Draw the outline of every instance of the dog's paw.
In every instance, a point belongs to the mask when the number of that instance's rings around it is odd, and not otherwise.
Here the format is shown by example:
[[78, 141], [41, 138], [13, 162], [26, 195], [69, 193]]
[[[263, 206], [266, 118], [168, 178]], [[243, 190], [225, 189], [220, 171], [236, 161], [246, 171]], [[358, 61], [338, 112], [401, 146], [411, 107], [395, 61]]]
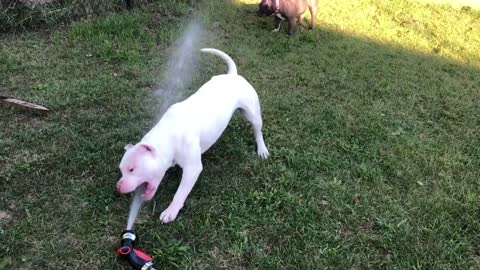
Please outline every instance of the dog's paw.
[[163, 223], [169, 223], [175, 220], [178, 214], [179, 210], [179, 209], [173, 207], [169, 207], [161, 213], [160, 217], [160, 221]]
[[267, 159], [269, 156], [269, 152], [267, 148], [265, 147], [261, 147], [263, 148], [259, 148], [257, 152], [259, 157], [263, 159]]
[[274, 32], [274, 33], [278, 32], [280, 28], [276, 28], [274, 29], [270, 32]]

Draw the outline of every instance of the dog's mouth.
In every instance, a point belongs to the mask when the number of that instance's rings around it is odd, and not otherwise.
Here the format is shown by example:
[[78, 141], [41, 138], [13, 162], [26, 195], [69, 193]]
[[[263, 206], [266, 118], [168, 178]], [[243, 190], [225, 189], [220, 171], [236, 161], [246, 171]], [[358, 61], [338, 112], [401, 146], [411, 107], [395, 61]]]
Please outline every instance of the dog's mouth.
[[144, 192], [148, 189], [149, 185], [150, 185], [148, 181], [146, 181], [138, 185], [136, 189], [135, 188], [135, 192]]
[[135, 192], [139, 192], [145, 200], [151, 200], [155, 196], [156, 190], [155, 185], [147, 181], [139, 185], [135, 191]]
[[148, 182], [144, 182], [140, 184], [130, 193], [132, 193], [137, 195], [141, 195], [143, 197], [147, 191], [149, 186]]
[[265, 17], [273, 15], [273, 12], [267, 12], [263, 10], [259, 10], [258, 12], [257, 10], [257, 15], [260, 17]]
[[261, 17], [263, 17], [270, 16], [274, 14], [274, 9], [267, 5], [264, 5], [260, 4], [258, 9], [257, 11], [257, 15]]

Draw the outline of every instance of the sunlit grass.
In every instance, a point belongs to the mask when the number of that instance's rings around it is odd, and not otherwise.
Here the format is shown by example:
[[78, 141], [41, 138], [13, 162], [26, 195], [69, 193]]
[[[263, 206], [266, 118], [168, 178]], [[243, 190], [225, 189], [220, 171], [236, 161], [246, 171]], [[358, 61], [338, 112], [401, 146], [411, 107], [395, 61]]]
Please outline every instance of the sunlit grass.
[[476, 0], [416, 0], [418, 1], [428, 3], [439, 4], [443, 4], [451, 6], [457, 8], [475, 8], [480, 9], [480, 1]]
[[[480, 11], [473, 8], [466, 7], [460, 8], [435, 2], [410, 0], [385, 0], [381, 1], [369, 0], [352, 1], [348, 0], [337, 0], [333, 1], [319, 1], [317, 28], [332, 30], [356, 37], [364, 38], [370, 41], [406, 49], [411, 51], [453, 60], [467, 65], [480, 67]], [[237, 4], [257, 5], [259, 1], [247, 0], [237, 0]]]

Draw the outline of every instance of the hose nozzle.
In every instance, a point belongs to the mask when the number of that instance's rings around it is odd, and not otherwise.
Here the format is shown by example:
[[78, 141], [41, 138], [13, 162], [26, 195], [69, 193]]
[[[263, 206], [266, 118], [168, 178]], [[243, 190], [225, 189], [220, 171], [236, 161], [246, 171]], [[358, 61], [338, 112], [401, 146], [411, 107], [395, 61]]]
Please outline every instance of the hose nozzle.
[[146, 254], [134, 248], [138, 241], [138, 237], [133, 230], [124, 230], [121, 236], [122, 238], [121, 245], [117, 251], [118, 255], [119, 255], [127, 259], [129, 264], [133, 268], [137, 270], [156, 270], [155, 265], [153, 261], [153, 258]]

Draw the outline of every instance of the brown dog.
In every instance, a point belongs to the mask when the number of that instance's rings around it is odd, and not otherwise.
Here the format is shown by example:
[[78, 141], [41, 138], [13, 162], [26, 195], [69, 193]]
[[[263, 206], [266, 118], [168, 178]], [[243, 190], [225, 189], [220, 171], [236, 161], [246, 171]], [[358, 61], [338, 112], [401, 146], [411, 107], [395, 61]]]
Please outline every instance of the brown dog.
[[294, 27], [296, 23], [298, 17], [298, 23], [303, 25], [303, 20], [306, 14], [307, 6], [310, 11], [311, 17], [311, 26], [308, 28], [311, 29], [315, 26], [318, 4], [318, 0], [262, 0], [259, 5], [259, 9], [257, 13], [260, 16], [275, 16], [275, 21], [276, 29], [272, 30], [275, 32], [279, 31], [280, 27], [281, 21], [288, 20], [288, 31], [289, 35], [294, 34]]

